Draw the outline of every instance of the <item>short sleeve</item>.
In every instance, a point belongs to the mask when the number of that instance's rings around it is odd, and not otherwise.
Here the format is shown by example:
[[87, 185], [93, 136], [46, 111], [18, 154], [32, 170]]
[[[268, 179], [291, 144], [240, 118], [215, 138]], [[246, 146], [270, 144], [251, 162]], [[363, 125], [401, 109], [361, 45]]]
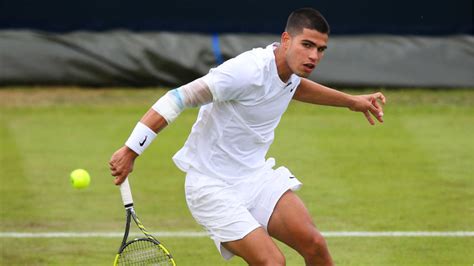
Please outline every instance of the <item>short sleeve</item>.
[[253, 92], [252, 88], [257, 84], [261, 84], [263, 74], [254, 55], [245, 53], [225, 62], [219, 66], [210, 70], [208, 74], [203, 77], [203, 79], [207, 84], [213, 96], [213, 100], [218, 102], [236, 100], [245, 100], [251, 98]]

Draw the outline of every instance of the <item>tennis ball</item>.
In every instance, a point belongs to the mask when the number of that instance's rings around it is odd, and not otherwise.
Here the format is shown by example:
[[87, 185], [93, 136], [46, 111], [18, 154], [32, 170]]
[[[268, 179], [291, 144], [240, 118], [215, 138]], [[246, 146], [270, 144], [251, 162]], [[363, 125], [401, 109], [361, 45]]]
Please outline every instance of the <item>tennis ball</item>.
[[71, 182], [73, 187], [77, 189], [80, 189], [88, 187], [90, 183], [90, 176], [88, 172], [86, 170], [82, 169], [77, 169], [73, 171], [72, 171], [70, 175]]

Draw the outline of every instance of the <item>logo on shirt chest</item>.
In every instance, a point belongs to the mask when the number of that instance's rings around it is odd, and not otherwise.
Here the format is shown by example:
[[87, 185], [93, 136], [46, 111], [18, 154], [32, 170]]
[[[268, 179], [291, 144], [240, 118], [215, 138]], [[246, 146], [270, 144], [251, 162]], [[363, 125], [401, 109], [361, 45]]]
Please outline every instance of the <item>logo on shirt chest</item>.
[[[292, 86], [292, 82], [290, 80], [289, 84], [288, 82], [284, 88], [285, 89], [289, 88], [290, 86], [291, 84]], [[291, 87], [290, 92], [293, 92], [294, 88], [295, 87]]]

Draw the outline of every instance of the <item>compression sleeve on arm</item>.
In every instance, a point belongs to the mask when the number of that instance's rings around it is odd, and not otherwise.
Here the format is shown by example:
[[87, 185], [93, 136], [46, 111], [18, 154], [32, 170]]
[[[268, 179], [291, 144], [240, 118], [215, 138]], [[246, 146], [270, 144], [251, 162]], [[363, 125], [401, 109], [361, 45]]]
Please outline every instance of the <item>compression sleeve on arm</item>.
[[169, 91], [155, 103], [152, 107], [159, 114], [164, 117], [168, 124], [174, 121], [185, 108], [201, 106], [202, 105], [212, 102], [213, 96], [206, 82], [201, 78], [199, 78], [181, 87]]

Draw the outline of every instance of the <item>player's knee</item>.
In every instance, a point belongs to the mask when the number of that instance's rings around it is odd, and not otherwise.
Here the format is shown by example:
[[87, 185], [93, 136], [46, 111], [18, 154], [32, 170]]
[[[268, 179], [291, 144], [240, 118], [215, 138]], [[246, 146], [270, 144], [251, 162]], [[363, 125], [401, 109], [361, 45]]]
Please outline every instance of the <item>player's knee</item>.
[[319, 234], [314, 234], [310, 237], [307, 239], [307, 243], [304, 245], [305, 247], [302, 253], [304, 254], [302, 254], [306, 259], [324, 256], [328, 253], [327, 243], [322, 235], [318, 233]]

